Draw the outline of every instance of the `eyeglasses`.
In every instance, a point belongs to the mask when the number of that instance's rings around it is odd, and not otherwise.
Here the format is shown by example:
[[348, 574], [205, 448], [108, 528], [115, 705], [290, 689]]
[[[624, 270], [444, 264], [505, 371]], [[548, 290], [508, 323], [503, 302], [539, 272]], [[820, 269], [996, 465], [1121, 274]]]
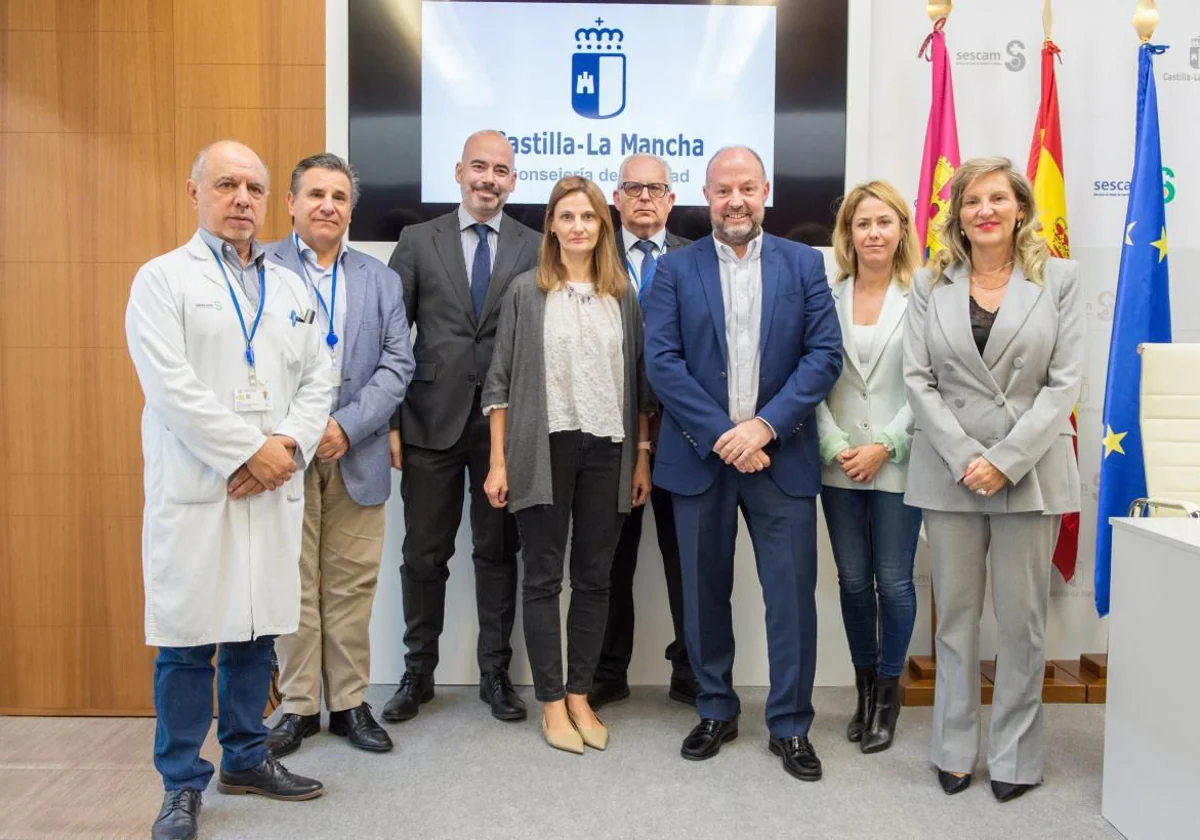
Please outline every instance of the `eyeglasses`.
[[650, 197], [654, 199], [662, 199], [669, 193], [670, 189], [668, 184], [662, 183], [643, 183], [631, 181], [625, 181], [620, 186], [620, 190], [628, 197], [633, 198], [637, 198], [642, 195], [644, 190], [648, 190]]

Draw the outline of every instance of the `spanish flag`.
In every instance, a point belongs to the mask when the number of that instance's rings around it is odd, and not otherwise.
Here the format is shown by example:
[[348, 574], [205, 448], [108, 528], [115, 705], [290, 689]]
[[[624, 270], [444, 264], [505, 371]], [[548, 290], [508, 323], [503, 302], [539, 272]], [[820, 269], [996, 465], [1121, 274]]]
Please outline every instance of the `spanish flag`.
[[[1051, 41], [1045, 40], [1042, 51], [1041, 80], [1041, 99], [1035, 127], [1027, 170], [1027, 175], [1033, 184], [1043, 235], [1054, 257], [1066, 258], [1070, 257], [1059, 106], [1054, 61], [1061, 49]], [[1074, 573], [1077, 560], [1080, 519], [1077, 512], [1063, 515], [1053, 561], [1065, 580], [1069, 581]], [[1072, 426], [1077, 428], [1077, 407], [1071, 417]], [[1074, 442], [1077, 457], [1077, 437]]]
[[932, 92], [918, 192], [916, 211], [916, 234], [926, 261], [943, 247], [940, 237], [941, 227], [949, 210], [949, 181], [960, 164], [951, 68], [943, 31], [946, 19], [942, 18], [936, 22], [934, 29], [924, 42], [918, 55], [925, 58], [932, 63]]

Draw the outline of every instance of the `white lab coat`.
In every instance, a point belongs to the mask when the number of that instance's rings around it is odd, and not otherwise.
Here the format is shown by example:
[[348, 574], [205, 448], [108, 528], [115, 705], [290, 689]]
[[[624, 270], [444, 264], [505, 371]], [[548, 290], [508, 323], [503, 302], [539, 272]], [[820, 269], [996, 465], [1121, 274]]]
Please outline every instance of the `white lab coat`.
[[[142, 423], [145, 503], [142, 544], [147, 645], [180, 647], [246, 640], [265, 635], [287, 634], [297, 630], [300, 604], [299, 561], [303, 511], [303, 470], [298, 470], [282, 488], [239, 501], [228, 498], [227, 481], [274, 432], [293, 438], [304, 463], [310, 463], [326, 425], [330, 401], [329, 365], [315, 325], [292, 321], [293, 310], [302, 316], [312, 305], [302, 280], [289, 270], [267, 261], [265, 268], [265, 307], [253, 345], [258, 381], [270, 390], [273, 405], [263, 412], [234, 412], [234, 390], [250, 385], [244, 340], [228, 289], [213, 254], [197, 233], [185, 246], [145, 263], [134, 279], [126, 315], [127, 342], [146, 400]], [[254, 310], [236, 279], [230, 276], [250, 329]]]

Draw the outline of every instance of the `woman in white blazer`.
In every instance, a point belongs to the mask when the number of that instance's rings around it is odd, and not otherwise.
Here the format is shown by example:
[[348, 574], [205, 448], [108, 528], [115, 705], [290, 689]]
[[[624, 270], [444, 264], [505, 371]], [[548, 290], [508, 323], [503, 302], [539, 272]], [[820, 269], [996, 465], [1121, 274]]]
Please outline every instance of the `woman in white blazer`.
[[907, 461], [911, 438], [912, 414], [906, 402], [902, 364], [903, 323], [911, 281], [917, 261], [916, 239], [906, 200], [888, 182], [872, 181], [850, 190], [839, 209], [833, 242], [840, 273], [832, 288], [845, 342], [842, 375], [817, 411], [822, 467], [822, 506], [838, 571], [842, 615], [856, 676], [857, 704], [846, 734], [865, 753], [881, 752], [891, 745], [900, 708], [898, 684], [916, 616], [913, 564], [921, 521], [920, 511], [904, 504]]
[[1076, 263], [1052, 258], [1040, 230], [1031, 184], [1003, 157], [965, 161], [951, 180], [949, 209], [940, 237], [945, 246], [915, 278], [905, 328], [905, 381], [915, 421], [906, 501], [923, 509], [938, 616], [935, 640], [938, 664], [931, 757], [947, 795], [967, 788], [978, 756], [980, 736], [979, 627], [990, 555], [993, 600], [998, 629], [998, 648], [987, 760], [993, 793], [1000, 802], [1016, 798], [1041, 781], [1043, 764], [1042, 692], [1045, 624], [1052, 556], [1062, 513], [1079, 510], [1080, 487], [1069, 419], [1079, 394], [1083, 356], [1083, 313]]

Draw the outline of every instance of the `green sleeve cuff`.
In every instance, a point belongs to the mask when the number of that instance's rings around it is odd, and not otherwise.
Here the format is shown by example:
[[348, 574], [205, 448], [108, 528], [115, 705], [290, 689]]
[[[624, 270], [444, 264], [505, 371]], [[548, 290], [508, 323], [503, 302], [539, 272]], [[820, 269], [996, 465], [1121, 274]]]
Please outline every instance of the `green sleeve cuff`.
[[908, 459], [911, 441], [911, 437], [906, 434], [896, 434], [890, 429], [885, 428], [875, 433], [874, 442], [882, 444], [891, 444], [894, 450], [890, 459], [894, 463], [901, 463]]
[[823, 464], [828, 465], [832, 464], [836, 456], [850, 447], [849, 435], [845, 432], [840, 430], [826, 435], [820, 439], [820, 457]]

